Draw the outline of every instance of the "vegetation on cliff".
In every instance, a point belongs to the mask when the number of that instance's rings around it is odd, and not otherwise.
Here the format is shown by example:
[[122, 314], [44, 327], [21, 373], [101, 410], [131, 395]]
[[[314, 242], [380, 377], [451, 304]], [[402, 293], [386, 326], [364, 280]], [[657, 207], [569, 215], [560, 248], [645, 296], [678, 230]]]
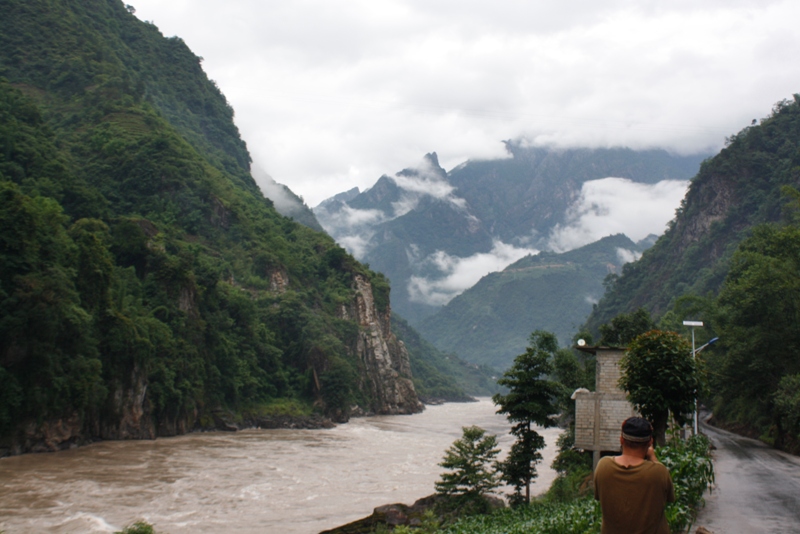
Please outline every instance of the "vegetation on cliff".
[[586, 322], [591, 332], [621, 313], [645, 308], [657, 319], [669, 311], [679, 297], [686, 295], [706, 296], [709, 292], [716, 294], [724, 281], [734, 252], [741, 241], [750, 234], [753, 227], [763, 223], [781, 221], [781, 187], [785, 185], [797, 186], [800, 182], [798, 171], [798, 150], [800, 146], [800, 94], [792, 100], [779, 102], [768, 117], [727, 139], [727, 145], [718, 155], [703, 162], [666, 233], [638, 261], [625, 265], [621, 276], [608, 279], [608, 290]]
[[800, 373], [800, 361], [796, 355], [799, 342], [796, 325], [797, 312], [798, 248], [800, 241], [796, 188], [800, 185], [800, 94], [777, 104], [770, 116], [729, 138], [726, 148], [717, 156], [704, 162], [667, 232], [636, 262], [626, 265], [621, 276], [608, 278], [609, 289], [587, 321], [586, 329], [594, 331], [615, 316], [641, 308], [651, 312], [662, 329], [688, 333], [681, 324], [684, 319], [702, 319], [706, 326], [697, 330], [697, 346], [718, 335], [720, 341], [700, 356], [706, 361], [710, 392], [704, 400], [714, 409], [717, 422], [790, 451], [800, 452], [800, 427], [795, 416], [800, 405], [793, 387]]
[[[389, 281], [357, 262], [330, 238], [279, 215], [259, 190], [249, 172], [250, 158], [233, 122], [233, 111], [181, 38], [164, 38], [155, 26], [140, 21], [118, 1], [5, 0], [0, 7], [0, 251], [0, 448], [13, 444], [19, 451], [33, 448], [52, 420], [71, 426], [70, 442], [95, 437], [151, 437], [184, 432], [195, 425], [210, 426], [222, 411], [246, 412], [282, 399], [317, 408], [338, 419], [346, 418], [352, 404], [379, 411], [381, 404], [364, 362], [363, 301], [372, 302], [384, 336], [389, 336]], [[396, 360], [386, 376], [408, 381], [407, 365]], [[420, 409], [411, 388], [407, 409]], [[388, 338], [390, 352], [398, 347]]]

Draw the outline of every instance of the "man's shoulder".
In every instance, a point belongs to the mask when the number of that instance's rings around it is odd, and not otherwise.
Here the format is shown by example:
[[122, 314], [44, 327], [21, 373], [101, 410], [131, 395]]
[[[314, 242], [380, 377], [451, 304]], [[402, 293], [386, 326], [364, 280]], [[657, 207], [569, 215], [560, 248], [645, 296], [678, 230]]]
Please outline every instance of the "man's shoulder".
[[606, 456], [601, 458], [600, 459], [595, 467], [595, 471], [609, 469], [613, 469], [613, 465], [615, 465], [614, 456]]

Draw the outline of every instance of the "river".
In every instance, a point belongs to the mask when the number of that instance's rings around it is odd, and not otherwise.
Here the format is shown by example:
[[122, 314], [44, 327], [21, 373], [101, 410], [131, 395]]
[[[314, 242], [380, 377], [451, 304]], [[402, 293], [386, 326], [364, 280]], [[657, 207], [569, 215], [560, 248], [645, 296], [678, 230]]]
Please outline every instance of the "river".
[[[442, 469], [437, 465], [452, 442], [461, 436], [461, 426], [477, 425], [496, 435], [504, 452], [510, 447], [509, 425], [487, 398], [475, 403], [453, 403], [427, 407], [423, 413], [409, 416], [381, 416], [358, 418], [329, 430], [246, 430], [233, 433], [211, 432], [147, 441], [107, 441], [57, 453], [31, 454], [0, 459], [0, 530], [8, 534], [39, 532], [68, 533], [95, 533], [112, 532], [141, 519], [153, 524], [159, 533], [257, 533], [312, 534], [367, 516], [378, 505], [400, 502], [408, 504], [431, 493]], [[556, 474], [550, 469], [559, 429], [540, 430], [547, 444], [533, 493], [546, 491]]]

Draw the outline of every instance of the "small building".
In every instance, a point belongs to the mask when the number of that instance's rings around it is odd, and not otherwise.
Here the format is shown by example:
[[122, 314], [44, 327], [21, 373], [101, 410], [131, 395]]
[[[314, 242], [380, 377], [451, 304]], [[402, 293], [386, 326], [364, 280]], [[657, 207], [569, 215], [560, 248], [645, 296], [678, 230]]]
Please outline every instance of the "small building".
[[619, 438], [622, 424], [628, 417], [639, 415], [627, 399], [625, 392], [618, 388], [618, 384], [621, 373], [619, 364], [626, 351], [626, 347], [599, 347], [577, 346], [578, 350], [595, 355], [596, 359], [596, 380], [595, 391], [578, 390], [572, 395], [576, 403], [575, 448], [593, 451], [593, 465], [597, 464], [602, 452], [619, 452], [620, 448]]

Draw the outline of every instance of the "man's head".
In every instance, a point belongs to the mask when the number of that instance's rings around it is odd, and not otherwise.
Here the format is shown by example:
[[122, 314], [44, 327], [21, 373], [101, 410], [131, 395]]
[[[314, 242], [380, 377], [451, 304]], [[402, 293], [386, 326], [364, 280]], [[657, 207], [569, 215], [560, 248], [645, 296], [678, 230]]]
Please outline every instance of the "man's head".
[[648, 421], [640, 417], [630, 417], [624, 421], [622, 426], [621, 445], [625, 448], [636, 450], [641, 450], [646, 451], [652, 442], [653, 436], [653, 427]]

